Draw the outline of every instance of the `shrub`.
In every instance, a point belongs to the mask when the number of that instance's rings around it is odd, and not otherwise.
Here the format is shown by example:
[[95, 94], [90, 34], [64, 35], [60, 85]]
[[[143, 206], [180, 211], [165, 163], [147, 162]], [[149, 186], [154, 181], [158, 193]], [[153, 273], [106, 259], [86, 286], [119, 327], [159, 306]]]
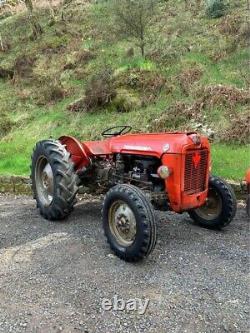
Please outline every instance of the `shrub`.
[[138, 97], [132, 92], [124, 89], [121, 89], [117, 91], [117, 95], [112, 104], [115, 108], [117, 112], [129, 112], [136, 109], [140, 108], [142, 105], [140, 98]]
[[124, 87], [135, 90], [139, 93], [142, 99], [144, 106], [156, 100], [157, 98], [162, 92], [169, 93], [171, 92], [171, 87], [168, 86], [166, 78], [159, 73], [154, 71], [137, 69], [132, 69], [122, 73], [116, 78], [117, 86]]
[[239, 30], [239, 40], [240, 40], [244, 41], [246, 46], [250, 45], [249, 44], [250, 28], [249, 22], [243, 22]]
[[73, 55], [69, 61], [64, 65], [63, 69], [65, 70], [72, 69], [81, 68], [96, 57], [96, 54], [89, 50], [82, 50], [77, 53], [78, 54]]
[[15, 74], [22, 78], [30, 78], [32, 75], [33, 71], [33, 67], [36, 60], [36, 58], [32, 56], [21, 55], [16, 58], [14, 66], [14, 70]]
[[7, 37], [2, 37], [0, 33], [0, 51], [2, 52], [6, 52], [10, 50], [11, 46], [10, 42], [5, 38]]
[[229, 127], [219, 135], [219, 138], [224, 142], [236, 143], [243, 144], [249, 144], [250, 142], [250, 116], [248, 112], [245, 113], [232, 115]]
[[242, 25], [244, 21], [244, 19], [241, 15], [237, 14], [235, 15], [229, 15], [223, 18], [218, 26], [219, 30], [220, 33], [226, 36], [236, 36], [238, 35]]
[[5, 113], [1, 114], [0, 115], [0, 138], [3, 137], [8, 134], [11, 130], [14, 124], [13, 123], [8, 117]]
[[195, 121], [199, 122], [203, 121], [202, 107], [199, 103], [189, 104], [182, 102], [176, 102], [168, 108], [165, 112], [161, 114], [159, 118], [152, 121], [148, 129], [152, 132], [163, 132], [169, 130], [169, 129], [173, 130], [187, 130], [191, 122]]
[[85, 103], [86, 111], [90, 111], [98, 107], [102, 107], [110, 104], [112, 100], [116, 97], [116, 91], [111, 69], [106, 68], [99, 73], [91, 77], [87, 84], [85, 93], [85, 97], [84, 101]]
[[206, 11], [206, 15], [211, 18], [217, 18], [221, 17], [225, 15], [228, 7], [228, 4], [224, 1], [226, 0], [207, 0]]
[[0, 14], [0, 20], [3, 20], [11, 16], [12, 16], [12, 12], [10, 11], [5, 11], [1, 13]]
[[49, 103], [52, 103], [57, 102], [65, 98], [67, 92], [63, 87], [60, 81], [56, 77], [54, 80], [51, 78], [41, 78], [40, 81], [41, 79], [42, 88], [38, 89], [36, 95], [36, 100], [38, 105], [45, 105]]
[[14, 74], [14, 73], [13, 69], [7, 69], [0, 67], [0, 78], [4, 79], [13, 78]]
[[207, 86], [202, 88], [197, 92], [197, 96], [200, 102], [205, 107], [209, 109], [216, 107], [225, 107], [230, 110], [234, 109], [238, 105], [248, 105], [250, 101], [250, 92], [247, 90], [237, 88], [233, 86], [221, 85], [216, 85], [212, 86]]
[[82, 98], [75, 100], [75, 101], [68, 105], [67, 109], [72, 112], [78, 112], [85, 111], [85, 103], [84, 98]]
[[78, 52], [77, 57], [77, 63], [85, 64], [89, 62], [89, 61], [94, 59], [96, 56], [97, 55], [93, 52], [89, 50], [85, 49], [86, 50], [82, 50]]
[[200, 80], [202, 76], [203, 73], [201, 69], [199, 68], [192, 68], [184, 70], [178, 77], [180, 84], [180, 86], [185, 95], [189, 95], [189, 93], [194, 83]]
[[5, 1], [7, 5], [8, 4], [12, 6], [14, 6], [18, 4], [18, 0], [7, 0]]

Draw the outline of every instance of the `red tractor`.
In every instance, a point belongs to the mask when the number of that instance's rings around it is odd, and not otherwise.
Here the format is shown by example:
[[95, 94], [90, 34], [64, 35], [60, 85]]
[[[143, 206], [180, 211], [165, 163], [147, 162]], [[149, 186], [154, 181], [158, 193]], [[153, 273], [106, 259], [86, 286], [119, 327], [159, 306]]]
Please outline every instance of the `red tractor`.
[[129, 134], [131, 126], [119, 126], [105, 130], [102, 134], [106, 139], [101, 141], [80, 142], [71, 136], [63, 136], [56, 140], [45, 140], [37, 143], [32, 156], [32, 185], [34, 196], [41, 214], [45, 218], [51, 220], [61, 220], [65, 218], [72, 212], [76, 199], [76, 195], [80, 186], [88, 187], [93, 192], [98, 189], [107, 192], [104, 201], [102, 213], [104, 231], [111, 248], [117, 256], [127, 261], [139, 261], [152, 252], [156, 243], [156, 226], [154, 209], [169, 210], [179, 213], [188, 212], [192, 219], [202, 226], [210, 228], [222, 228], [228, 225], [234, 217], [236, 212], [236, 199], [232, 188], [223, 180], [210, 174], [210, 147], [207, 138], [193, 133]]

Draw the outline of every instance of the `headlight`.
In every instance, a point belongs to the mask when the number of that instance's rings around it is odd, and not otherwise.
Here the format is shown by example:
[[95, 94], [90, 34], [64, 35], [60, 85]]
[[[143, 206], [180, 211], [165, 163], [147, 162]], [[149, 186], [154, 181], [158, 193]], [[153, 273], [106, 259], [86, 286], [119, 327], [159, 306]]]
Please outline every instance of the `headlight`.
[[165, 166], [160, 166], [157, 171], [157, 175], [158, 174], [160, 178], [165, 179], [169, 177], [171, 175], [172, 171], [169, 167]]

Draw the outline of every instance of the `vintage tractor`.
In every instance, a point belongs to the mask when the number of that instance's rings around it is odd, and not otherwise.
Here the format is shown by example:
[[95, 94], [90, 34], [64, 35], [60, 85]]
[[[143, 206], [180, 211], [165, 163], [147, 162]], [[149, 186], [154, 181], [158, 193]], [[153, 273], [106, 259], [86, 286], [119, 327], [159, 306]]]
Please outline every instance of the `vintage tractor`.
[[234, 217], [236, 212], [236, 200], [232, 189], [226, 182], [219, 178], [211, 175], [210, 148], [207, 138], [194, 133], [183, 133], [179, 132], [154, 134], [128, 134], [131, 130], [131, 126], [119, 126], [105, 130], [102, 134], [106, 139], [102, 141], [79, 142], [75, 137], [63, 136], [56, 140], [45, 140], [37, 143], [32, 156], [32, 184], [34, 196], [41, 214], [45, 218], [51, 220], [61, 220], [65, 218], [72, 212], [76, 199], [76, 195], [80, 186], [88, 187], [91, 191], [101, 190], [107, 192], [104, 200], [102, 213], [104, 231], [111, 248], [117, 256], [127, 261], [137, 261], [150, 254], [156, 243], [156, 226], [154, 208], [160, 210], [170, 210], [177, 213], [188, 212], [192, 219], [202, 226], [210, 228], [222, 228], [228, 225]]

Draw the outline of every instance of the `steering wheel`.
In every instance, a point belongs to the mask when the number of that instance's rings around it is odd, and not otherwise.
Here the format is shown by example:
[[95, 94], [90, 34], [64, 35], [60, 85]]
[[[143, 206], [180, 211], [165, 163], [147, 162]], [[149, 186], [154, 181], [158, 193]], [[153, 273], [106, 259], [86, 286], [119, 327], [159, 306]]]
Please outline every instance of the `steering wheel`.
[[129, 133], [132, 129], [132, 127], [130, 126], [116, 126], [107, 129], [100, 134], [105, 137], [110, 137], [122, 135]]

